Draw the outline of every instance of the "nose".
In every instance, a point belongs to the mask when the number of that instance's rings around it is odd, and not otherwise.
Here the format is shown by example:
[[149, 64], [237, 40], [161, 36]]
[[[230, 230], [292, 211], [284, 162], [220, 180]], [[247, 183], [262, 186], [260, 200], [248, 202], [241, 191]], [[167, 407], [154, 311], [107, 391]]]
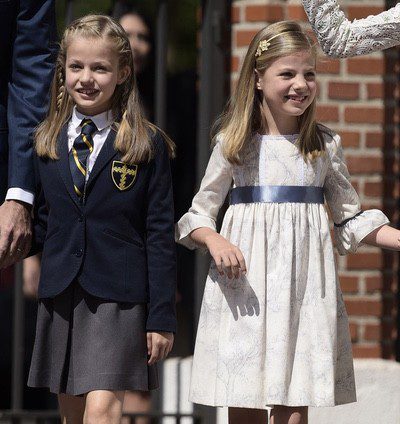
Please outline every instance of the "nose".
[[80, 79], [81, 83], [86, 84], [91, 83], [93, 80], [92, 73], [90, 69], [88, 68], [84, 68], [80, 76]]
[[307, 81], [303, 75], [297, 75], [294, 82], [293, 86], [296, 91], [303, 91], [307, 89]]

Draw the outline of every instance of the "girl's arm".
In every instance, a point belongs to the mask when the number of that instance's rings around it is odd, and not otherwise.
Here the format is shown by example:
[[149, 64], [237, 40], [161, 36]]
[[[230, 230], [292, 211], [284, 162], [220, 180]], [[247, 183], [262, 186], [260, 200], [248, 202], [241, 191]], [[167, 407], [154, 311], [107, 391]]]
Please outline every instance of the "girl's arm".
[[335, 244], [339, 254], [343, 255], [356, 251], [361, 243], [374, 241], [374, 234], [384, 235], [384, 238], [376, 238], [374, 242], [381, 243], [382, 247], [397, 248], [398, 239], [400, 232], [385, 225], [389, 223], [388, 218], [379, 210], [375, 209], [362, 211], [359, 197], [350, 182], [350, 176], [343, 155], [340, 137], [332, 131], [326, 133], [325, 137], [327, 168], [327, 172], [324, 183], [324, 190], [325, 198], [334, 222], [334, 232]]
[[243, 256], [238, 248], [216, 232], [216, 222], [219, 211], [225, 200], [231, 186], [233, 177], [232, 170], [232, 166], [225, 158], [222, 151], [223, 141], [219, 141], [214, 148], [199, 190], [193, 200], [192, 205], [188, 212], [180, 219], [176, 226], [176, 241], [191, 249], [198, 247], [203, 247], [207, 248], [215, 261], [218, 269], [221, 274], [226, 273], [229, 278], [239, 276], [239, 270], [245, 271], [245, 266]]
[[217, 269], [221, 275], [226, 274], [230, 278], [234, 277], [238, 278], [241, 273], [246, 273], [246, 267], [243, 255], [239, 248], [231, 243], [218, 233], [212, 229], [204, 227], [196, 229], [189, 235], [196, 244], [204, 246], [208, 249], [215, 262]]
[[201, 241], [197, 244], [195, 239], [191, 237], [193, 231], [198, 228], [204, 227], [216, 231], [216, 223], [218, 214], [224, 202], [232, 184], [233, 177], [231, 164], [225, 159], [222, 149], [222, 141], [219, 141], [214, 147], [198, 192], [193, 199], [192, 204], [188, 212], [184, 214], [176, 225], [175, 238], [177, 242], [190, 249], [194, 249], [206, 245]]
[[[146, 224], [146, 247], [149, 301], [148, 314], [146, 326], [146, 331], [150, 333], [176, 333], [175, 293], [176, 289], [176, 252], [174, 238], [174, 215], [172, 185], [169, 157], [166, 144], [158, 132], [153, 139], [155, 155], [150, 164], [150, 177], [147, 192], [147, 199]], [[153, 350], [158, 348], [153, 345]]]
[[323, 50], [327, 55], [335, 57], [347, 57], [366, 54], [376, 51], [392, 47], [400, 43], [400, 4], [378, 15], [373, 15], [364, 19], [356, 20], [352, 22], [348, 20], [338, 4], [337, 0], [302, 0], [304, 8], [307, 14], [314, 31]]
[[151, 175], [149, 183], [147, 196], [146, 239], [146, 247], [148, 270], [149, 299], [148, 314], [146, 325], [148, 356], [149, 354], [148, 364], [151, 365], [166, 357], [172, 349], [176, 327], [175, 297], [176, 289], [176, 257], [174, 237], [174, 213], [170, 164], [167, 147], [161, 135], [157, 133], [153, 138], [155, 154], [151, 164]]
[[366, 236], [361, 242], [371, 245], [376, 246], [387, 249], [394, 250], [400, 250], [400, 231], [394, 228], [387, 225], [385, 225], [375, 230]]

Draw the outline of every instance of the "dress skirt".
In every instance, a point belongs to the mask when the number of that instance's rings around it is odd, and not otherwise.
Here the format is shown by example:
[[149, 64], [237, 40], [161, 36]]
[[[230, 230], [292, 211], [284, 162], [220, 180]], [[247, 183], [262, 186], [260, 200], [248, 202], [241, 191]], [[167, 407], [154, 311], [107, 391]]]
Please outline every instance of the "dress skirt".
[[84, 291], [77, 282], [73, 282], [67, 289], [54, 298], [41, 299], [39, 303], [37, 321], [36, 336], [28, 382], [29, 387], [48, 387], [52, 393], [63, 393], [73, 395], [81, 395], [94, 390], [150, 390], [158, 387], [158, 378], [156, 365], [148, 366], [147, 361], [146, 323], [147, 309], [145, 304], [119, 303], [95, 297]]

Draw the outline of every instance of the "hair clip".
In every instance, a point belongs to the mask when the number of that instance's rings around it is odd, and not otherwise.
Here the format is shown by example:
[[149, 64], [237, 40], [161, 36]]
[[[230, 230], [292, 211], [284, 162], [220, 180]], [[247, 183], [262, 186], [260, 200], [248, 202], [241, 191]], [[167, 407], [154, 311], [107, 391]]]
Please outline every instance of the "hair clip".
[[267, 51], [271, 43], [270, 44], [269, 40], [261, 40], [255, 54], [255, 57], [260, 57], [263, 52]]

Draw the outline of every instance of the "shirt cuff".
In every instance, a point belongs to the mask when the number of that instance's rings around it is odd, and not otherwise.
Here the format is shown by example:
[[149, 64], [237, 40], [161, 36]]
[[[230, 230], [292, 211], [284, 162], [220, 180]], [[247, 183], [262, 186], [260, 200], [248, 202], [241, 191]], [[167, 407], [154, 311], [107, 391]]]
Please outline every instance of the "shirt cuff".
[[17, 188], [13, 187], [8, 189], [5, 200], [16, 200], [24, 202], [30, 205], [33, 205], [34, 201], [34, 195], [32, 192], [19, 188]]

